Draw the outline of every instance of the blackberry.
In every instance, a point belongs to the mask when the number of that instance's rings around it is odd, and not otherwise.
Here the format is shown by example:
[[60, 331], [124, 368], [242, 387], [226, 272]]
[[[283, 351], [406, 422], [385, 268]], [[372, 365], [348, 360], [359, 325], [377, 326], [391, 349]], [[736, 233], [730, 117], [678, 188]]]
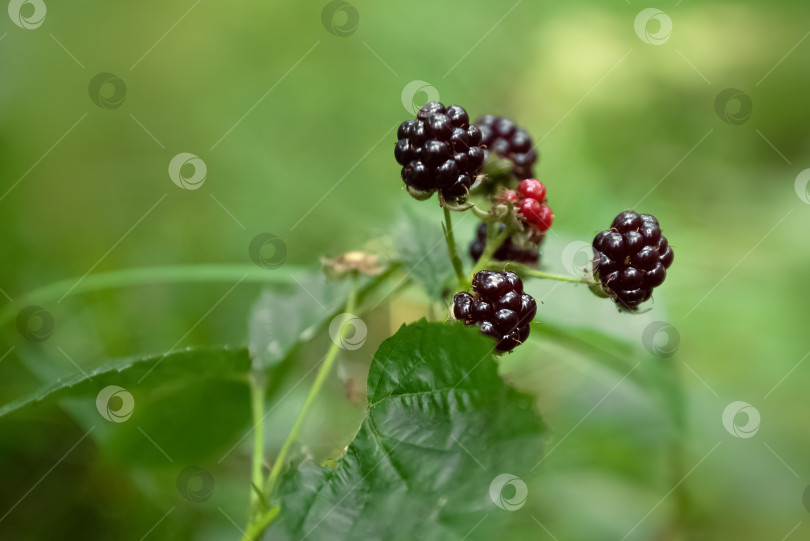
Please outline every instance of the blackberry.
[[615, 218], [610, 229], [598, 233], [593, 241], [594, 257], [594, 277], [599, 279], [604, 289], [613, 295], [617, 303], [622, 307], [633, 311], [637, 309], [638, 305], [650, 298], [654, 288], [662, 284], [666, 277], [666, 271], [673, 262], [674, 253], [667, 240], [661, 233], [660, 225], [654, 216], [646, 214], [639, 214], [633, 211], [624, 211]]
[[497, 339], [496, 350], [500, 352], [510, 351], [527, 339], [530, 332], [530, 324], [536, 313], [536, 301], [529, 295], [524, 293], [522, 281], [515, 273], [509, 272], [479, 271], [473, 279], [472, 285], [474, 296], [466, 292], [457, 293], [454, 297], [453, 313], [456, 319], [463, 321], [465, 325], [478, 325], [481, 333]]
[[[522, 249], [513, 242], [510, 236], [496, 250], [493, 255], [493, 259], [500, 261], [513, 261], [528, 265], [537, 265], [539, 261], [539, 254], [537, 249]], [[472, 258], [476, 263], [480, 258], [486, 245], [487, 223], [482, 223], [478, 226], [476, 238], [470, 245], [469, 251]], [[505, 224], [498, 222], [498, 230], [501, 231], [505, 228]]]
[[482, 142], [485, 148], [485, 159], [489, 159], [491, 151], [501, 158], [509, 161], [513, 164], [512, 174], [520, 180], [534, 177], [533, 167], [538, 158], [538, 154], [534, 146], [530, 135], [526, 130], [514, 124], [514, 122], [506, 118], [492, 115], [485, 115], [477, 120], [475, 124], [482, 132]]
[[438, 102], [429, 102], [420, 109], [416, 118], [403, 122], [398, 128], [398, 140], [395, 147], [395, 158], [402, 167], [401, 176], [410, 194], [419, 200], [428, 198], [435, 191], [439, 190], [445, 200], [453, 201], [466, 196], [482, 166], [485, 158], [484, 150], [481, 144], [481, 132], [477, 127], [469, 124], [469, 116], [462, 107], [455, 105], [447, 107]]

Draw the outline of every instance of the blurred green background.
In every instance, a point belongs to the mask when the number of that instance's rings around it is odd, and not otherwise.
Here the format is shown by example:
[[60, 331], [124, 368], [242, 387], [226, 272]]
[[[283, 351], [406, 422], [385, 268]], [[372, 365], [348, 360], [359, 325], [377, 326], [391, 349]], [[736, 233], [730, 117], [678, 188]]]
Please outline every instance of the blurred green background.
[[[474, 118], [487, 112], [509, 116], [531, 131], [541, 153], [537, 174], [547, 185], [556, 223], [542, 256], [549, 269], [562, 270], [562, 250], [570, 240], [588, 241], [625, 207], [655, 214], [676, 251], [675, 265], [647, 315], [626, 317], [582, 288], [533, 281], [531, 291], [543, 301], [538, 319], [605, 330], [641, 345], [643, 328], [651, 321], [667, 321], [679, 334], [676, 362], [686, 387], [689, 430], [681, 480], [662, 472], [661, 416], [635, 388], [567, 353], [544, 350], [537, 342], [505, 360], [502, 369], [538, 396], [538, 406], [552, 429], [551, 454], [531, 486], [525, 514], [539, 517], [520, 530], [531, 539], [620, 539], [640, 521], [629, 539], [653, 539], [671, 518], [670, 488], [682, 480], [708, 539], [807, 539], [810, 527], [802, 495], [810, 482], [807, 387], [810, 382], [806, 269], [810, 263], [804, 231], [810, 229], [810, 209], [793, 183], [810, 162], [809, 5], [805, 2], [663, 2], [656, 5], [672, 23], [671, 37], [649, 44], [633, 29], [642, 5], [635, 2], [351, 2], [360, 22], [344, 36], [334, 35], [321, 20], [326, 2], [47, 2], [47, 15], [39, 28], [25, 29], [0, 16], [0, 160], [0, 202], [2, 303], [18, 303], [25, 292], [56, 280], [136, 266], [249, 262], [248, 245], [257, 233], [274, 233], [287, 244], [287, 265], [311, 264], [391, 231], [392, 219], [404, 206], [425, 205], [441, 220], [435, 200], [419, 204], [405, 194], [393, 156], [394, 129], [426, 95], [402, 95], [407, 83], [425, 80], [445, 102], [463, 105]], [[243, 524], [249, 464], [247, 447], [216, 463], [237, 438], [202, 419], [198, 428], [228, 440], [213, 453], [188, 454], [218, 480], [213, 498], [195, 505], [179, 497], [173, 483], [184, 464], [100, 449], [88, 438], [51, 469], [85, 433], [64, 408], [39, 407], [1, 420], [0, 537], [7, 539], [140, 539], [172, 508], [151, 534], [155, 538], [224, 539], [239, 535], [228, 517]], [[56, 321], [52, 337], [37, 345], [26, 341], [11, 323], [3, 331], [0, 395], [3, 404], [61, 374], [90, 369], [108, 358], [168, 350], [199, 320], [179, 346], [245, 344], [247, 312], [260, 287], [241, 284], [200, 321], [231, 285], [145, 286], [70, 297], [46, 307]], [[307, 424], [303, 441], [318, 456], [340, 449], [350, 440], [363, 406], [346, 402], [336, 380]], [[168, 176], [169, 161], [180, 152], [194, 153], [208, 166], [204, 185], [193, 191], [179, 189]], [[735, 400], [752, 404], [761, 415], [761, 427], [752, 438], [735, 438], [722, 427], [722, 410]], [[87, 88], [97, 73], [113, 73], [127, 85], [121, 106], [107, 110], [93, 102]], [[270, 449], [282, 440], [303, 397], [301, 389], [279, 408], [267, 430]], [[405, 302], [370, 326], [378, 341], [420, 310]], [[243, 389], [213, 387], [201, 399], [247, 410]], [[367, 347], [348, 366], [361, 375], [374, 348]], [[475, 223], [457, 220], [461, 239], [470, 239]], [[717, 98], [728, 87], [744, 95], [718, 104]], [[641, 29], [661, 37], [661, 17]], [[333, 21], [338, 35], [347, 23], [343, 9]], [[175, 435], [194, 447], [195, 433]], [[30, 18], [36, 6], [25, 4], [22, 14]]]

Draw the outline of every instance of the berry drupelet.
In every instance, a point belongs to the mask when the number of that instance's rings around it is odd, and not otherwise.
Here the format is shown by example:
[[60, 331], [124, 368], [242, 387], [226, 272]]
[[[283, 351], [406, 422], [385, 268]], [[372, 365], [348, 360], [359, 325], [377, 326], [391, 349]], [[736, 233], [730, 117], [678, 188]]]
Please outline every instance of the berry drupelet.
[[526, 179], [534, 176], [533, 167], [538, 157], [531, 138], [528, 132], [507, 118], [491, 115], [485, 115], [477, 120], [475, 124], [480, 128], [482, 135], [482, 142], [486, 150], [485, 156], [487, 160], [493, 152], [498, 157], [510, 161], [513, 167], [512, 172], [517, 179]]
[[604, 289], [611, 294], [619, 305], [628, 310], [635, 311], [639, 304], [649, 299], [654, 288], [662, 284], [666, 276], [666, 271], [673, 262], [674, 253], [667, 240], [661, 233], [661, 228], [656, 218], [647, 214], [639, 214], [633, 211], [624, 211], [615, 218], [610, 229], [598, 233], [593, 241], [594, 257], [594, 277], [599, 279]]
[[469, 117], [465, 109], [456, 105], [446, 107], [438, 102], [429, 102], [420, 109], [416, 118], [403, 122], [398, 129], [398, 140], [395, 147], [395, 158], [402, 167], [401, 175], [410, 194], [420, 200], [428, 198], [435, 191], [440, 191], [445, 200], [452, 201], [465, 197], [482, 167], [485, 156], [481, 141], [481, 132], [477, 127], [469, 124]]
[[496, 350], [500, 352], [510, 351], [527, 339], [530, 332], [530, 324], [536, 313], [536, 301], [523, 291], [523, 285], [519, 276], [511, 272], [479, 271], [473, 279], [472, 286], [474, 295], [464, 292], [457, 293], [454, 298], [453, 313], [456, 319], [463, 321], [467, 325], [478, 325], [481, 333], [497, 339]]
[[[536, 266], [539, 261], [539, 254], [537, 249], [525, 249], [520, 247], [514, 243], [510, 236], [499, 246], [492, 256], [494, 260], [501, 261], [512, 261], [532, 266]], [[487, 223], [482, 223], [478, 226], [476, 238], [470, 245], [469, 251], [472, 258], [476, 263], [483, 253], [486, 243], [487, 227]], [[498, 230], [502, 231], [506, 226], [502, 223], [498, 223]]]

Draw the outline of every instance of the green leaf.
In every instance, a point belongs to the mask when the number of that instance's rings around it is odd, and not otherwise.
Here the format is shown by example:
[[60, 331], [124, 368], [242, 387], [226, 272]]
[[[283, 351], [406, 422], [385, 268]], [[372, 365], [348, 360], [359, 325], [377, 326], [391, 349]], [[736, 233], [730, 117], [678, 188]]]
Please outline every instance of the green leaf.
[[337, 282], [328, 280], [322, 272], [310, 272], [291, 276], [296, 283], [289, 288], [264, 291], [253, 307], [249, 327], [249, 349], [257, 368], [264, 368], [272, 366], [282, 361], [298, 343], [312, 337], [320, 326], [336, 315], [337, 307], [348, 297], [348, 281]]
[[[40, 416], [44, 414], [39, 410], [48, 402], [57, 401], [85, 430], [89, 431], [108, 459], [132, 466], [167, 467], [204, 462], [212, 458], [219, 458], [243, 436], [250, 416], [245, 377], [251, 366], [247, 349], [188, 349], [171, 354], [111, 360], [88, 373], [57, 380], [0, 408], [0, 417], [24, 408]], [[116, 386], [112, 391], [102, 392], [110, 386]]]
[[96, 395], [105, 386], [112, 385], [136, 387], [140, 385], [139, 380], [143, 379], [143, 385], [152, 385], [156, 382], [164, 383], [181, 379], [185, 382], [229, 375], [244, 374], [249, 370], [249, 358], [245, 349], [189, 348], [172, 354], [132, 357], [111, 360], [88, 373], [78, 373], [72, 376], [61, 378], [7, 404], [0, 407], [0, 417], [27, 406], [49, 399]]
[[[416, 209], [408, 206], [404, 213], [396, 223], [394, 241], [399, 260], [408, 276], [423, 285], [429, 296], [436, 299], [440, 298], [447, 277], [453, 274], [453, 267], [449, 258], [442, 228], [442, 216], [438, 208], [427, 209], [428, 205], [423, 205]], [[425, 209], [435, 211], [430, 213]]]
[[[402, 328], [391, 338], [385, 341], [374, 356], [368, 378], [368, 411], [357, 435], [334, 467], [322, 467], [309, 460], [286, 473], [277, 492], [283, 510], [271, 534], [297, 539], [341, 541], [350, 539], [423, 540], [466, 539], [492, 538], [514, 514], [497, 507], [490, 495], [490, 486], [500, 474], [511, 474], [527, 485], [532, 484], [531, 471], [542, 455], [545, 426], [533, 408], [534, 399], [507, 386], [498, 374], [498, 366], [492, 355], [493, 341], [481, 335], [477, 329], [422, 321]], [[503, 493], [507, 499], [516, 496], [507, 487]]]

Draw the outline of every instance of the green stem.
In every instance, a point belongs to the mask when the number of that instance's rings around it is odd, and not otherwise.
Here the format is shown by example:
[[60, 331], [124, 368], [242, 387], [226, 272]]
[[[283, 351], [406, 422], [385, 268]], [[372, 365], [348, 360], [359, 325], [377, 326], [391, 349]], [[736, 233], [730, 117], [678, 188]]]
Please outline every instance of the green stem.
[[[339, 336], [332, 343], [318, 371], [314, 382], [298, 415], [290, 432], [280, 450], [265, 484], [264, 489], [265, 494], [269, 499], [272, 495], [282, 469], [284, 467], [289, 449], [297, 438], [305, 417], [320, 391], [341, 348], [340, 344], [343, 339], [348, 316], [345, 316], [340, 328]], [[345, 307], [345, 312], [350, 315], [356, 308], [356, 278], [353, 277], [352, 288]]]
[[[671, 482], [676, 483], [682, 480], [685, 473], [686, 442], [688, 437], [688, 430], [686, 418], [684, 392], [679, 367], [672, 358], [657, 359], [660, 365], [661, 377], [661, 388], [664, 395], [666, 410], [670, 412], [672, 424], [674, 429], [669, 442], [669, 455]], [[681, 483], [675, 491], [675, 523], [684, 530], [685, 538], [691, 537], [695, 532], [689, 531], [696, 526], [697, 517], [695, 517], [691, 496], [686, 485]]]
[[215, 282], [235, 282], [241, 280], [248, 283], [291, 283], [290, 275], [300, 271], [305, 271], [305, 267], [284, 266], [284, 272], [276, 272], [253, 265], [234, 265], [203, 264], [155, 267], [139, 267], [87, 275], [84, 279], [72, 278], [58, 281], [38, 288], [21, 297], [19, 304], [11, 303], [0, 309], [0, 326], [5, 325], [16, 317], [20, 305], [45, 305], [60, 301], [67, 296], [93, 291], [151, 284]]
[[573, 283], [588, 284], [592, 283], [586, 278], [580, 278], [572, 276], [555, 274], [533, 269], [529, 267], [525, 267], [525, 269], [521, 269], [521, 272], [530, 277], [541, 279], [546, 279], [559, 281]]
[[503, 230], [496, 233], [497, 223], [488, 224], [487, 229], [487, 240], [483, 251], [477, 263], [471, 273], [473, 276], [478, 272], [487, 268], [492, 262], [491, 260], [493, 255], [498, 248], [514, 231], [507, 225]]
[[576, 277], [568, 275], [562, 275], [541, 271], [516, 262], [509, 262], [498, 266], [492, 263], [484, 267], [493, 270], [503, 270], [504, 266], [509, 269], [514, 271], [526, 277], [531, 277], [541, 279], [545, 279], [573, 283], [592, 285], [594, 282], [587, 277]]
[[242, 541], [254, 541], [259, 538], [259, 537], [267, 526], [276, 518], [280, 511], [280, 506], [276, 505], [261, 515], [254, 521], [249, 524], [242, 538]]
[[259, 511], [262, 502], [258, 491], [262, 491], [263, 477], [262, 471], [264, 456], [264, 407], [266, 387], [266, 376], [261, 372], [253, 371], [249, 377], [252, 418], [254, 423], [252, 468], [251, 483], [251, 518]]
[[462, 262], [458, 254], [453, 230], [451, 212], [445, 205], [443, 208], [445, 221], [444, 232], [450, 258], [453, 265], [460, 288], [463, 290], [468, 288], [467, 279], [464, 274]]

